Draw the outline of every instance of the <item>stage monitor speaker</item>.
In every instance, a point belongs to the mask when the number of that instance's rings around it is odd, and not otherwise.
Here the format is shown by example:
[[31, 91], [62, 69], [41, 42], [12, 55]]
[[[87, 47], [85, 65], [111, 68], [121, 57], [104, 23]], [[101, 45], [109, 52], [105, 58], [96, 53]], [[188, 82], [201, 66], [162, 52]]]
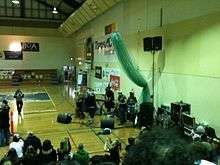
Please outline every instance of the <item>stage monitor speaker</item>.
[[153, 37], [153, 50], [159, 51], [157, 50], [162, 50], [162, 36], [155, 36], [157, 37]]
[[153, 49], [153, 44], [152, 37], [147, 37], [143, 39], [143, 43], [144, 51], [152, 51]]
[[58, 114], [57, 118], [57, 122], [60, 123], [67, 124], [71, 122], [72, 120], [72, 114], [70, 113], [62, 113]]
[[101, 126], [99, 127], [103, 128], [107, 128], [114, 129], [114, 119], [113, 118], [110, 118], [106, 119], [102, 119], [101, 122]]

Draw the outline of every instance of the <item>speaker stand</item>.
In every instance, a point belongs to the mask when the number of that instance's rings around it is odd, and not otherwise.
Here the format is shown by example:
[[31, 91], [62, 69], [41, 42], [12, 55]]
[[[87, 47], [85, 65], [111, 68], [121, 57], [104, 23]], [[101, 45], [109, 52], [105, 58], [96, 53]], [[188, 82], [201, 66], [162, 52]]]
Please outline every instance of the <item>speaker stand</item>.
[[154, 92], [155, 80], [155, 72], [154, 74], [155, 66], [155, 50], [152, 50], [151, 52], [153, 57], [152, 64], [152, 102], [154, 107], [154, 96], [155, 90]]

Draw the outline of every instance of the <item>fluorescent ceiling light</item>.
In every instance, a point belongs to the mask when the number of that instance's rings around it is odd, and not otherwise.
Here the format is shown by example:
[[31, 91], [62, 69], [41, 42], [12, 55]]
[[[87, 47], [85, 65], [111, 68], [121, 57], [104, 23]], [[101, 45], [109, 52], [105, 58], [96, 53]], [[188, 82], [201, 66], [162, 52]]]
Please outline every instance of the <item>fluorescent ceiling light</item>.
[[19, 0], [12, 0], [12, 3], [15, 4], [20, 4]]
[[58, 12], [56, 9], [56, 7], [54, 7], [52, 12], [53, 14], [57, 14]]

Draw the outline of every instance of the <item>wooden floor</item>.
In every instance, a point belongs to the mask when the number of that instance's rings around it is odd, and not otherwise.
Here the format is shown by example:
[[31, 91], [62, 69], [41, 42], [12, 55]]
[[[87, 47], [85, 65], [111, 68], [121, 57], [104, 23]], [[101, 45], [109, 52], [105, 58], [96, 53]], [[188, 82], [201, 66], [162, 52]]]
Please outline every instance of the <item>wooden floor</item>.
[[[65, 137], [69, 137], [71, 139], [72, 149], [73, 152], [76, 151], [77, 144], [82, 143], [84, 144], [87, 151], [92, 155], [97, 154], [101, 154], [105, 153], [103, 148], [107, 135], [97, 135], [102, 130], [99, 128], [100, 124], [100, 120], [101, 116], [97, 115], [95, 117], [95, 123], [94, 127], [88, 127], [86, 123], [87, 119], [85, 119], [84, 124], [79, 124], [81, 123], [78, 118], [73, 117], [72, 123], [68, 124], [61, 124], [56, 122], [56, 118], [58, 113], [63, 112], [68, 112], [75, 113], [74, 92], [73, 88], [69, 85], [49, 85], [45, 86], [39, 85], [30, 85], [28, 86], [18, 86], [24, 93], [33, 92], [45, 92], [50, 96], [51, 101], [47, 102], [32, 102], [24, 103], [24, 119], [21, 124], [17, 123], [16, 113], [14, 113], [14, 118], [16, 134], [17, 133], [25, 139], [27, 132], [31, 131], [39, 137], [41, 138], [42, 142], [46, 139], [50, 139], [55, 149], [57, 149], [61, 140]], [[116, 119], [116, 127], [109, 136], [113, 139], [119, 139], [122, 144], [123, 149], [127, 143], [127, 137], [136, 137], [140, 131], [131, 127], [129, 123], [123, 127], [118, 126], [118, 119]], [[0, 87], [0, 93], [9, 93], [13, 94], [18, 87], [7, 86], [9, 87]], [[6, 147], [0, 147], [0, 158], [8, 151], [8, 146]], [[15, 111], [15, 100], [10, 102], [11, 111]]]

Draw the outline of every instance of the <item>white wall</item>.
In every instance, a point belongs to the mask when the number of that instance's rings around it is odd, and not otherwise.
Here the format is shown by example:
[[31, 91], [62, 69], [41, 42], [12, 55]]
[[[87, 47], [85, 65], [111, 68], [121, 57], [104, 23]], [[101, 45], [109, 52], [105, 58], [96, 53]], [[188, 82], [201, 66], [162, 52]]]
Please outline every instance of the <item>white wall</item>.
[[[0, 63], [1, 69], [61, 69], [63, 65], [71, 65], [70, 57], [74, 57], [73, 50], [73, 39], [61, 37], [57, 31], [53, 29], [31, 28], [13, 28], [14, 30], [12, 31], [12, 27], [7, 28], [5, 27], [0, 27], [0, 51], [2, 55], [4, 50], [9, 50], [10, 43], [17, 42], [17, 43], [24, 42], [34, 42], [39, 43], [40, 51], [38, 52], [23, 52], [23, 60], [4, 60], [4, 58], [0, 58]], [[1, 31], [1, 30], [5, 29], [5, 32]]]
[[[191, 104], [192, 108], [192, 114], [200, 121], [205, 120], [212, 126], [216, 128], [218, 134], [220, 135], [220, 129], [219, 125], [220, 111], [219, 113], [220, 105], [219, 101], [220, 95], [220, 71], [219, 64], [220, 60], [219, 56], [220, 28], [220, 0], [214, 0], [208, 1], [206, 0], [124, 0], [118, 4], [104, 14], [95, 19], [73, 35], [76, 45], [73, 52], [79, 56], [84, 56], [83, 51], [83, 45], [85, 38], [90, 37], [96, 38], [104, 36], [104, 27], [111, 23], [116, 22], [118, 31], [122, 34], [130, 54], [134, 55], [141, 72], [147, 77], [151, 76], [152, 58], [151, 54], [143, 51], [143, 38], [149, 36], [162, 35], [164, 39], [163, 45], [164, 49], [161, 53], [156, 55], [156, 70], [157, 75], [156, 84], [156, 104], [170, 104], [170, 102], [182, 100]], [[131, 88], [135, 88], [139, 94], [140, 89], [128, 79], [123, 72], [121, 75], [122, 90], [128, 92]], [[121, 67], [118, 63], [112, 64], [100, 63], [95, 65]], [[160, 28], [160, 11], [163, 7], [163, 26]]]

